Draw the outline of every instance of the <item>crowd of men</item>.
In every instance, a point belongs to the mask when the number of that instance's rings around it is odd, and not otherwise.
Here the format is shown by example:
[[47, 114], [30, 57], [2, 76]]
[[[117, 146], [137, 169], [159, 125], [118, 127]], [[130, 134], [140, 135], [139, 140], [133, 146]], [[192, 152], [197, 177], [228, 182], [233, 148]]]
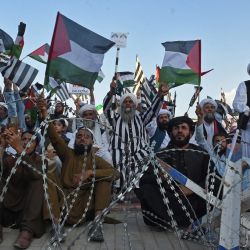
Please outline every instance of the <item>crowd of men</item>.
[[[168, 109], [163, 107], [164, 96], [170, 92], [166, 83], [160, 85], [150, 107], [143, 111], [139, 107], [139, 101], [134, 93], [125, 93], [114, 104], [113, 99], [117, 85], [114, 78], [110, 85], [110, 89], [103, 101], [103, 113], [100, 119], [94, 104], [82, 103], [76, 100], [75, 117], [69, 119], [65, 111], [65, 103], [55, 102], [53, 114], [48, 113], [48, 102], [42, 94], [32, 99], [32, 109], [28, 109], [26, 95], [18, 90], [8, 79], [4, 79], [4, 90], [1, 94], [0, 111], [0, 123], [1, 129], [0, 142], [0, 244], [3, 240], [2, 227], [19, 228], [20, 232], [14, 244], [16, 248], [27, 249], [34, 237], [41, 237], [45, 231], [45, 220], [50, 220], [52, 224], [51, 237], [59, 241], [64, 240], [64, 233], [61, 222], [64, 217], [68, 225], [78, 224], [101, 217], [103, 209], [108, 207], [115, 192], [118, 198], [131, 184], [135, 193], [140, 202], [144, 220], [147, 225], [168, 228], [175, 226], [188, 227], [190, 223], [206, 214], [206, 201], [184, 185], [167, 178], [165, 172], [154, 163], [158, 162], [162, 167], [172, 167], [203, 188], [207, 188], [207, 174], [214, 170], [219, 177], [225, 176], [226, 167], [227, 149], [230, 143], [230, 131], [225, 129], [224, 124], [216, 119], [217, 103], [212, 99], [203, 99], [196, 108], [197, 123], [187, 116], [174, 117]], [[249, 114], [250, 106], [250, 81], [244, 81], [239, 86], [233, 104], [234, 110], [240, 113], [239, 126], [241, 133], [241, 145], [244, 159], [243, 182], [242, 188], [249, 188], [248, 171], [250, 152], [249, 140], [250, 128]], [[101, 220], [89, 227], [88, 240], [100, 242], [104, 241]], [[219, 182], [213, 191], [217, 194]], [[137, 183], [132, 182], [140, 175]], [[250, 65], [248, 71], [250, 75]]]

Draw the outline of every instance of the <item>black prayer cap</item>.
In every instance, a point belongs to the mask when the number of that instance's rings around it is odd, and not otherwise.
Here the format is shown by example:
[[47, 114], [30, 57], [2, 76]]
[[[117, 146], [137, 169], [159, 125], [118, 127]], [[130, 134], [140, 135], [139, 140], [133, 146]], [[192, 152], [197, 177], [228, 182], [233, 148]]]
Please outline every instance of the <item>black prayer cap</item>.
[[187, 123], [189, 126], [191, 133], [194, 133], [195, 129], [195, 124], [192, 119], [186, 116], [178, 116], [180, 117], [176, 117], [170, 120], [169, 122], [167, 131], [170, 136], [171, 131], [172, 133], [172, 128], [175, 126], [177, 126], [183, 123]]

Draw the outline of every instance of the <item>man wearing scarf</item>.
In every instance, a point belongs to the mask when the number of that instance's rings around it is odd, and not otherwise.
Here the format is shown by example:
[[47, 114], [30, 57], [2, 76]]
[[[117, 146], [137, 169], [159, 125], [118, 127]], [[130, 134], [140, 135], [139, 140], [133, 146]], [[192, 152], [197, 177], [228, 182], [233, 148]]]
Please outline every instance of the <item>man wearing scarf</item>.
[[221, 123], [216, 120], [215, 115], [216, 110], [218, 106], [216, 102], [212, 99], [208, 98], [207, 99], [203, 99], [200, 103], [200, 107], [201, 107], [204, 113], [204, 118], [203, 127], [204, 135], [210, 146], [211, 145], [212, 146], [213, 145], [212, 141], [214, 134], [224, 133], [227, 134], [226, 130], [223, 127]]
[[154, 148], [154, 152], [156, 152], [163, 148], [165, 148], [168, 144], [170, 140], [167, 130], [168, 124], [171, 117], [171, 113], [169, 110], [165, 109], [161, 109], [158, 114], [156, 119], [154, 119], [147, 125], [147, 129], [150, 139], [151, 145], [154, 141], [155, 145]]

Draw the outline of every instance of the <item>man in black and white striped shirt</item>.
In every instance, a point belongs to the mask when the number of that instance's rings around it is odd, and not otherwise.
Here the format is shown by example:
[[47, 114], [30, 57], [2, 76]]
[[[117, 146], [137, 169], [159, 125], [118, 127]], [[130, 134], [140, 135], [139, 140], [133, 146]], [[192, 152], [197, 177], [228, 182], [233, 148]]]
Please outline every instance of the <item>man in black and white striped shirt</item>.
[[111, 109], [112, 103], [112, 97], [117, 83], [113, 80], [110, 87], [110, 90], [104, 99], [104, 104], [103, 106], [104, 112], [109, 122], [112, 126], [114, 131], [111, 137], [111, 146], [113, 162], [114, 166], [122, 173], [122, 183], [116, 185], [121, 187], [124, 182], [127, 183], [132, 174], [135, 170], [135, 164], [147, 157], [149, 153], [148, 148], [150, 143], [148, 135], [145, 127], [159, 111], [162, 106], [163, 98], [168, 92], [168, 87], [165, 85], [161, 85], [158, 92], [153, 101], [151, 106], [143, 113], [137, 112], [137, 99], [135, 95], [131, 93], [128, 93], [122, 96], [120, 100], [120, 106], [116, 112]]

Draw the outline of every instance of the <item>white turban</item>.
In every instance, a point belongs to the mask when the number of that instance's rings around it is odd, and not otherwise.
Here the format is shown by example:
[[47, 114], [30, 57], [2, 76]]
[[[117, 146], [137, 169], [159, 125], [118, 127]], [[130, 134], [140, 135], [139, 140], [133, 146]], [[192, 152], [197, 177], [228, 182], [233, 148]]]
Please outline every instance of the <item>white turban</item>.
[[250, 74], [250, 62], [247, 67], [247, 70], [249, 76]]
[[0, 102], [0, 106], [1, 106], [7, 109], [8, 111], [8, 107], [6, 103], [4, 102]]
[[166, 114], [169, 116], [170, 119], [172, 115], [171, 112], [167, 109], [160, 109], [159, 114], [158, 112], [158, 116]]
[[82, 116], [85, 111], [90, 111], [88, 110], [95, 111], [96, 111], [96, 109], [94, 105], [92, 104], [86, 104], [82, 106], [79, 111], [79, 115]]
[[129, 97], [137, 107], [138, 102], [137, 104], [137, 98], [134, 94], [130, 93], [125, 93], [127, 94], [122, 95], [120, 99], [120, 105], [122, 105], [122, 104], [127, 97]]
[[216, 110], [218, 106], [215, 100], [208, 98], [204, 99], [199, 103], [201, 104], [199, 104], [202, 109], [204, 105], [208, 103], [216, 107], [215, 108]]

